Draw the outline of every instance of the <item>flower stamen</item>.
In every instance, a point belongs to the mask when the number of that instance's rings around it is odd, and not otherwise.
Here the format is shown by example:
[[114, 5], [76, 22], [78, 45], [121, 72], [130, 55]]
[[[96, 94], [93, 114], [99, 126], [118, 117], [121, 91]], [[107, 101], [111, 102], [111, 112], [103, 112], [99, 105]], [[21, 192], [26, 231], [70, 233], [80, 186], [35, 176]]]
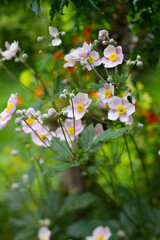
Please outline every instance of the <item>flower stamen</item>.
[[107, 98], [111, 96], [111, 91], [110, 90], [106, 90], [104, 93], [105, 97], [107, 97]]
[[117, 111], [119, 114], [123, 114], [125, 111], [125, 107], [120, 105], [120, 106], [117, 107]]
[[77, 110], [81, 112], [82, 111], [84, 110], [85, 105], [83, 103], [79, 103], [76, 107]]
[[12, 102], [11, 104], [7, 105], [6, 111], [8, 114], [9, 111], [13, 106]]
[[114, 53], [110, 55], [109, 58], [109, 59], [113, 61], [117, 60], [117, 55], [118, 54]]
[[28, 123], [26, 124], [32, 125], [34, 121], [35, 120], [29, 117], [26, 121]]
[[96, 60], [94, 58], [90, 56], [89, 58], [89, 62], [92, 63]]
[[74, 127], [73, 126], [69, 128], [67, 129], [69, 130], [67, 130], [70, 135], [74, 134]]

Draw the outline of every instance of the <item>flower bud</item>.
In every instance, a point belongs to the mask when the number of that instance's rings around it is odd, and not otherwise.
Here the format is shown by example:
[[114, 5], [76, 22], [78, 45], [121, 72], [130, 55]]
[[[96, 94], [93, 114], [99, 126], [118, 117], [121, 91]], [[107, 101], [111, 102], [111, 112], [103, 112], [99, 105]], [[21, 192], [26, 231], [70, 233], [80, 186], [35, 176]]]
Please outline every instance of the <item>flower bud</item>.
[[160, 150], [158, 150], [158, 154], [160, 157]]
[[87, 65], [87, 61], [82, 59], [81, 58], [80, 64], [84, 67]]
[[63, 113], [64, 116], [67, 116], [68, 115], [68, 111], [66, 110], [64, 110]]
[[14, 190], [18, 189], [19, 187], [19, 183], [14, 183], [11, 185], [11, 189]]
[[106, 41], [102, 41], [102, 43], [104, 46], [107, 42]]
[[119, 230], [117, 233], [117, 236], [120, 238], [124, 238], [125, 236], [125, 232], [123, 230]]
[[24, 60], [28, 58], [28, 54], [24, 53], [23, 55], [22, 53], [22, 59]]
[[41, 165], [45, 163], [43, 159], [39, 159], [39, 164]]
[[68, 93], [68, 91], [69, 90], [65, 89], [63, 91], [64, 94]]
[[45, 120], [49, 118], [49, 115], [44, 113], [42, 116], [43, 119]]
[[132, 64], [133, 63], [129, 60], [127, 60], [126, 63], [127, 66], [131, 66]]
[[15, 59], [15, 62], [20, 62], [20, 60], [17, 56]]
[[107, 81], [110, 82], [112, 81], [112, 76], [108, 76]]
[[138, 123], [138, 128], [142, 129], [144, 126], [142, 123]]
[[74, 93], [72, 93], [68, 96], [70, 96], [70, 98], [74, 98], [75, 97]]
[[22, 116], [22, 111], [21, 110], [17, 110], [16, 113], [17, 116], [20, 117]]
[[37, 37], [37, 42], [42, 42], [44, 38], [44, 36], [41, 36]]
[[141, 59], [141, 56], [139, 55], [138, 54], [136, 59], [139, 60]]
[[24, 174], [23, 173], [22, 178], [25, 184], [26, 183], [28, 182], [28, 178], [29, 178], [28, 174]]
[[136, 65], [138, 66], [136, 67], [142, 67], [143, 66], [143, 62], [141, 61], [137, 61]]
[[109, 38], [109, 43], [114, 43], [114, 39], [112, 37], [110, 40]]
[[17, 156], [18, 155], [18, 151], [16, 150], [12, 150], [11, 153], [12, 156]]
[[65, 94], [60, 94], [60, 98], [61, 100], [65, 100], [67, 98]]
[[16, 126], [17, 125], [21, 125], [22, 123], [22, 122], [21, 118], [16, 118], [15, 121]]
[[54, 117], [56, 114], [57, 113], [55, 109], [54, 108], [50, 108], [48, 111], [49, 118], [50, 117]]
[[64, 36], [66, 35], [66, 31], [65, 33], [64, 31], [60, 33], [63, 37]]

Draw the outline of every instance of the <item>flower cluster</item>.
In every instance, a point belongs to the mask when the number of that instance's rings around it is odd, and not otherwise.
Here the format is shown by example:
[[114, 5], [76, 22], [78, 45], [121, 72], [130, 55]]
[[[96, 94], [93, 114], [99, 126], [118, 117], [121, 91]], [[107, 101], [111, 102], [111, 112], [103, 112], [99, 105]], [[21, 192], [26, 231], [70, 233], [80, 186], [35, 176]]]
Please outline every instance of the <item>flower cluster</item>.
[[15, 94], [11, 94], [11, 95], [8, 101], [7, 106], [0, 114], [0, 130], [4, 128], [6, 126], [7, 126], [8, 123], [11, 119], [14, 112], [15, 111], [18, 104], [17, 93]]
[[108, 115], [108, 119], [111, 120], [117, 120], [119, 117], [119, 119], [121, 122], [125, 122], [125, 124], [131, 125], [133, 122], [132, 112], [133, 114], [135, 111], [135, 106], [128, 101], [127, 97], [119, 98], [121, 97], [115, 96], [114, 95], [114, 85], [106, 83], [105, 83], [103, 88], [100, 88], [97, 95], [100, 100], [99, 107], [103, 108], [104, 109], [109, 108]]

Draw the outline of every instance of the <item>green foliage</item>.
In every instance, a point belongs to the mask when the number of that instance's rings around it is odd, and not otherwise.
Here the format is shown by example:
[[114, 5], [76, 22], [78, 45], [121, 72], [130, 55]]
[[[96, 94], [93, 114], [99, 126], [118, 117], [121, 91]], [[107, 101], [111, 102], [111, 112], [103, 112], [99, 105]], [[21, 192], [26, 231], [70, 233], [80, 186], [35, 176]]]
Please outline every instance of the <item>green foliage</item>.
[[30, 5], [31, 10], [33, 11], [36, 16], [38, 16], [38, 14], [40, 10], [40, 0], [32, 0], [31, 4]]

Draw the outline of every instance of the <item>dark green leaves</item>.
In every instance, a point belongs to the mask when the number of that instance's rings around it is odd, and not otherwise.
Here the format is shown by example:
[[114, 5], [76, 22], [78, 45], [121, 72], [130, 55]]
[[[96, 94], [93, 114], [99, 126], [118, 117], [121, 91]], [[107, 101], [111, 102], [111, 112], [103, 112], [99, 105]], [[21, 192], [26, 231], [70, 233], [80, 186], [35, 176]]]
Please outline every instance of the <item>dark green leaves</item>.
[[67, 6], [68, 8], [68, 0], [54, 0], [51, 6], [50, 13], [49, 12], [51, 19], [52, 20], [56, 12], [62, 15], [63, 15], [63, 10], [64, 6]]
[[115, 139], [119, 137], [125, 133], [128, 129], [128, 127], [126, 127], [118, 129], [109, 129], [105, 131], [101, 134], [94, 140], [95, 131], [93, 125], [93, 123], [83, 130], [83, 131], [79, 140], [80, 145], [83, 150], [89, 150], [89, 152], [93, 152], [98, 150], [103, 144], [105, 142], [109, 140]]
[[95, 131], [92, 123], [91, 125], [90, 125], [83, 130], [81, 134], [81, 137], [79, 138], [79, 142], [83, 150], [91, 149], [90, 148], [93, 142], [94, 134], [95, 136]]

